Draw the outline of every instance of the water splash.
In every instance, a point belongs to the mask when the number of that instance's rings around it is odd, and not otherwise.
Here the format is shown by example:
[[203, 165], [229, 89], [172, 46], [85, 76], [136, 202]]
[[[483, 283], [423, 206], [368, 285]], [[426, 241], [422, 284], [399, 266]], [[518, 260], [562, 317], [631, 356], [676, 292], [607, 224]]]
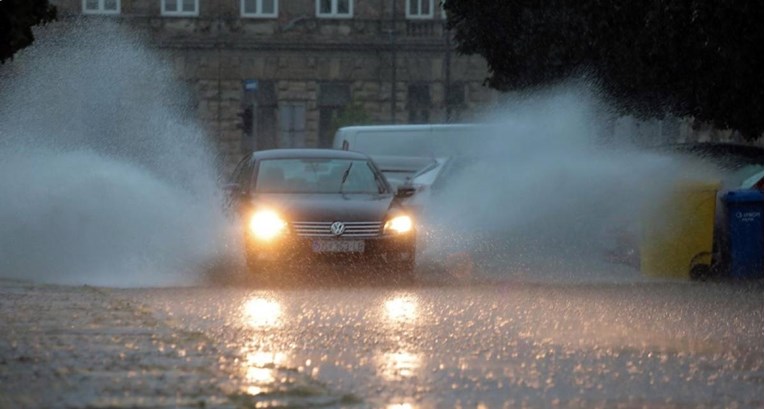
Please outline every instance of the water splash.
[[89, 22], [54, 24], [42, 30], [36, 44], [20, 53], [15, 60], [0, 68], [0, 180], [0, 276], [60, 283], [125, 286], [192, 283], [201, 265], [218, 256], [223, 249], [225, 220], [221, 211], [213, 151], [204, 132], [194, 119], [188, 91], [156, 53], [145, 47], [142, 39], [113, 22]]
[[493, 125], [468, 138], [470, 155], [454, 162], [457, 166], [435, 200], [428, 204], [426, 216], [434, 230], [424, 259], [449, 260], [457, 255], [471, 259], [468, 273], [494, 271], [504, 277], [513, 276], [536, 279], [633, 279], [641, 275], [635, 270], [628, 271], [607, 261], [608, 252], [625, 235], [631, 236], [632, 245], [639, 245], [639, 224], [646, 216], [647, 205], [664, 197], [683, 180], [716, 178], [715, 170], [691, 166], [675, 157], [655, 151], [640, 148], [629, 143], [629, 135], [613, 135], [613, 114], [594, 88], [585, 83], [575, 82], [512, 97], [503, 105], [485, 115], [482, 121]]

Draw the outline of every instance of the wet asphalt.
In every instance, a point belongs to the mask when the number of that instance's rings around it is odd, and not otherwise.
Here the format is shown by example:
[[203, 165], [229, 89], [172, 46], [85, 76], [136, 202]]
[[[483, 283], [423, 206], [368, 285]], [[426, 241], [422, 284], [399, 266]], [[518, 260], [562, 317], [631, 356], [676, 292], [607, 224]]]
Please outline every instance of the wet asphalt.
[[361, 279], [354, 282], [327, 275], [320, 279], [265, 283], [244, 276], [186, 287], [128, 289], [47, 285], [0, 279], [0, 408], [165, 408], [188, 407], [225, 408], [482, 408], [758, 408], [763, 406], [763, 283], [757, 282], [699, 282], [641, 279], [626, 274], [619, 280], [530, 280], [527, 276], [507, 274], [504, 279], [419, 279], [405, 283]]
[[533, 282], [521, 280], [466, 281], [354, 284], [330, 281], [263, 285], [253, 282], [188, 288], [112, 290], [113, 296], [148, 310], [154, 318], [181, 332], [199, 334], [219, 352], [211, 361], [228, 376], [226, 396], [232, 405], [243, 407], [316, 407], [429, 408], [601, 407], [652, 408], [742, 408], [763, 407], [763, 282], [750, 283], [665, 281], [605, 282]]

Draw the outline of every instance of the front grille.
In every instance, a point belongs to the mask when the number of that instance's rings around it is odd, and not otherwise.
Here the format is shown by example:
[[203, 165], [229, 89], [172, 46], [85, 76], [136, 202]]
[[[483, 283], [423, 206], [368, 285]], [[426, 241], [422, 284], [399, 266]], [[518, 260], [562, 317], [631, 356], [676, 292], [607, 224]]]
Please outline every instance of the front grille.
[[[381, 227], [381, 222], [343, 222], [345, 225], [345, 232], [339, 237], [350, 238], [365, 238], [376, 237], [380, 235]], [[337, 237], [329, 230], [333, 222], [292, 222], [293, 229], [296, 235], [303, 237]]]

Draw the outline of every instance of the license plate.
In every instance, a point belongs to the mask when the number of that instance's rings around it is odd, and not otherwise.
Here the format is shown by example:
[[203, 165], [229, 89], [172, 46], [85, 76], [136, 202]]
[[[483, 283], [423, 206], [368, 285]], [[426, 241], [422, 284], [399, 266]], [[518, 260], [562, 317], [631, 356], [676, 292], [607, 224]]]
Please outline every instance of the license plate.
[[339, 253], [347, 252], [351, 253], [364, 251], [365, 243], [363, 240], [313, 240], [312, 247], [313, 251], [317, 253], [324, 253], [326, 252]]

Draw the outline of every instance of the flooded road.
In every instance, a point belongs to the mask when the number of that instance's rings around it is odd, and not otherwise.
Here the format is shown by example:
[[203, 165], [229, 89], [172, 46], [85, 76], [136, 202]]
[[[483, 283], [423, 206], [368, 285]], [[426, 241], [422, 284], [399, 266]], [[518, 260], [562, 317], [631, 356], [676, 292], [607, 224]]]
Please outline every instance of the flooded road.
[[247, 287], [109, 290], [114, 296], [149, 310], [156, 319], [177, 330], [200, 335], [220, 353], [211, 360], [227, 375], [227, 397], [233, 405], [249, 407], [378, 407], [382, 408], [627, 407], [671, 408], [702, 407], [763, 407], [763, 284], [660, 282], [597, 284], [550, 284], [507, 281], [480, 285], [345, 286], [341, 285], [262, 289]]
[[[394, 123], [408, 108], [403, 99], [420, 95], [447, 103], [450, 86], [407, 74], [387, 85], [393, 99], [382, 96], [380, 78], [358, 79], [361, 58], [353, 63], [353, 78], [295, 78], [281, 67], [293, 57], [277, 55], [281, 42], [266, 55], [243, 59], [212, 48], [160, 45], [117, 19], [69, 19], [75, 26], [40, 29], [37, 41], [0, 70], [0, 382], [0, 408], [307, 408], [324, 407], [424, 409], [437, 408], [763, 408], [763, 283], [700, 283], [646, 279], [634, 271], [638, 232], [655, 215], [650, 211], [688, 182], [726, 181], [746, 168], [761, 164], [762, 152], [728, 158], [724, 148], [702, 161], [644, 146], [712, 138], [706, 125], [675, 118], [655, 132], [656, 122], [637, 122], [637, 114], [616, 119], [617, 108], [588, 79], [473, 101], [459, 121], [494, 124], [496, 135], [477, 128], [442, 152], [419, 205], [425, 242], [417, 245], [449, 278], [401, 285], [335, 282], [264, 287], [245, 279], [204, 284], [200, 270], [241, 257], [241, 220], [232, 221], [226, 211], [228, 172], [254, 146], [315, 144], [346, 106], [381, 107], [392, 101]], [[216, 28], [208, 23], [187, 26], [200, 34], [242, 30], [227, 17]], [[135, 25], [169, 40], [184, 23], [166, 24], [172, 36], [161, 35], [162, 19]], [[474, 83], [455, 82], [463, 97], [477, 97], [484, 74]], [[236, 68], [214, 70], [236, 61], [253, 66], [252, 77], [239, 77]], [[418, 143], [406, 137], [395, 151], [408, 154]], [[606, 255], [628, 266], [595, 268]], [[358, 123], [378, 121], [383, 111], [359, 114]], [[287, 30], [306, 16], [273, 20]], [[323, 59], [309, 56], [308, 69], [321, 68]], [[414, 79], [418, 92], [398, 92]], [[252, 179], [237, 189], [248, 193]], [[126, 22], [134, 2], [126, 1]], [[393, 214], [379, 214], [381, 224]]]

